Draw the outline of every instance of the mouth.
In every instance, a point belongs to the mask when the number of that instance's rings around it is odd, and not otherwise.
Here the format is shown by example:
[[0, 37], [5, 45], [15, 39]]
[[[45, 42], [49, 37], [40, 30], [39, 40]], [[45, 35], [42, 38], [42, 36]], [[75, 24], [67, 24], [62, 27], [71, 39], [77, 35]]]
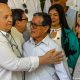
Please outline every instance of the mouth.
[[52, 20], [52, 22], [56, 22], [57, 21]]
[[8, 24], [7, 26], [12, 27], [12, 24]]
[[35, 32], [36, 31], [31, 31], [31, 34], [34, 34]]

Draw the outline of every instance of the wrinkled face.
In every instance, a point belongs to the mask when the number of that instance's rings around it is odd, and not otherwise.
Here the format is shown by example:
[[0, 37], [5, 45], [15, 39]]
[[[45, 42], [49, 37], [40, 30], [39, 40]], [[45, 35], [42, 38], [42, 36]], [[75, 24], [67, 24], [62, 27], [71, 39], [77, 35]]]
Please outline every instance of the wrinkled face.
[[1, 5], [3, 4], [0, 4], [0, 30], [2, 30], [6, 32], [10, 31], [12, 27], [12, 13], [9, 7], [5, 4]]
[[54, 9], [53, 9], [49, 11], [49, 14], [51, 18], [52, 22], [52, 26], [56, 27], [56, 26], [60, 25], [59, 22], [60, 24], [59, 16], [58, 12]]
[[80, 24], [80, 14], [78, 14], [77, 17], [77, 22], [79, 26]]
[[18, 19], [16, 24], [17, 24], [16, 28], [17, 28], [19, 32], [23, 33], [26, 29], [26, 24], [27, 26], [28, 19], [25, 14], [23, 14], [22, 19], [20, 22]]
[[47, 31], [48, 31], [49, 27], [46, 27], [42, 25], [43, 18], [40, 16], [34, 16], [31, 22], [31, 36], [33, 39], [37, 39], [44, 36]]

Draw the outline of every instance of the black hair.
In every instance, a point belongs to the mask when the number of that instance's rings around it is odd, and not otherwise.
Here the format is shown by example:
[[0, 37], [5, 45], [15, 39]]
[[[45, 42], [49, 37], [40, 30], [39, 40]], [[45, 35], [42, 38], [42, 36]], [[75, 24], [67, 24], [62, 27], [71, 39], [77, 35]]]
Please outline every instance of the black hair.
[[52, 23], [51, 20], [50, 16], [46, 13], [42, 12], [37, 12], [39, 13], [36, 13], [32, 16], [41, 16], [43, 19], [42, 24], [45, 28], [45, 26], [49, 26], [50, 27], [48, 31], [49, 32], [50, 32], [51, 24]]
[[61, 27], [61, 28], [65, 28], [70, 29], [67, 22], [65, 13], [63, 7], [59, 4], [55, 4], [53, 5], [49, 8], [48, 13], [52, 10], [54, 9], [58, 12], [60, 21]]
[[0, 0], [0, 3], [4, 3], [7, 4], [8, 0]]
[[22, 9], [12, 9], [12, 14], [13, 22], [12, 26], [15, 26], [16, 20], [17, 20], [21, 21], [23, 16], [24, 12]]

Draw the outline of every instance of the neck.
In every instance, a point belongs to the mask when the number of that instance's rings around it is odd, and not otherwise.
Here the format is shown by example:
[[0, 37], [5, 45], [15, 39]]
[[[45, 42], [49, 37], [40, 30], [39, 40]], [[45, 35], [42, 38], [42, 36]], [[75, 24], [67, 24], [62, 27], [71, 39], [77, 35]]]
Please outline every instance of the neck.
[[53, 26], [52, 24], [51, 28], [53, 29], [57, 29], [62, 27], [59, 25]]
[[36, 45], [44, 39], [47, 35], [47, 33], [42, 36], [38, 37], [35, 39], [34, 40], [34, 41]]
[[12, 31], [10, 30], [0, 29], [2, 31], [9, 33]]

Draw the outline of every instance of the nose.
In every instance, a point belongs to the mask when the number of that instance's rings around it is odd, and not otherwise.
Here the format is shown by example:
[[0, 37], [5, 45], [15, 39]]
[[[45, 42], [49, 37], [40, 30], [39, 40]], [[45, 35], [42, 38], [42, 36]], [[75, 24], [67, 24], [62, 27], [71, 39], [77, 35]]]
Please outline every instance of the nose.
[[52, 14], [50, 16], [52, 20], [54, 17], [54, 15]]
[[12, 18], [11, 14], [8, 18], [8, 21], [11, 22], [12, 22]]

